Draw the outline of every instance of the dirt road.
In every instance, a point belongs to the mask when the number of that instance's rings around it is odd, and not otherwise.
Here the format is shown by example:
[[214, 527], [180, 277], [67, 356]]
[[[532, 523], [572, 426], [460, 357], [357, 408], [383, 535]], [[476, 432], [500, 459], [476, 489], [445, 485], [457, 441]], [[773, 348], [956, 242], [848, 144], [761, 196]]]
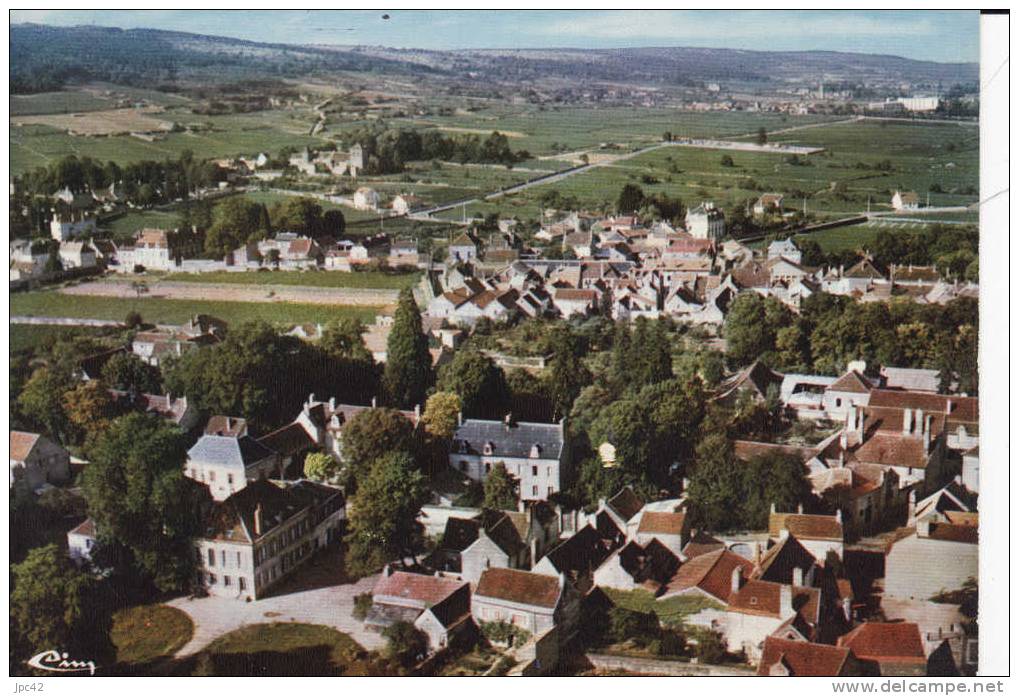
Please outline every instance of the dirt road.
[[[398, 297], [398, 290], [351, 288], [327, 288], [275, 285], [252, 285], [158, 281], [150, 283], [144, 297], [169, 299], [267, 303], [278, 302], [358, 306], [386, 306], [395, 304]], [[136, 298], [136, 293], [128, 283], [105, 280], [100, 280], [61, 289], [64, 294], [127, 298]]]

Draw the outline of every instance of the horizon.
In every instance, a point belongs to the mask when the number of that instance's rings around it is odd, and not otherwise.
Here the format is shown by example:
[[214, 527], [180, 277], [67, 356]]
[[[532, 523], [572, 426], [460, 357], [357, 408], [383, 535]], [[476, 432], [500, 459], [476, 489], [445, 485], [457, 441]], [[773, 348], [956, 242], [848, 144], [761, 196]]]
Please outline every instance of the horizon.
[[[446, 51], [487, 50], [597, 50], [659, 48], [698, 48], [772, 52], [824, 52], [895, 57], [939, 63], [979, 63], [979, 14], [977, 10], [929, 11], [736, 11], [591, 11], [557, 10], [390, 11], [383, 20], [384, 11], [340, 10], [265, 11], [211, 10], [63, 11], [55, 10], [11, 11], [11, 25], [34, 24], [55, 27], [99, 26], [124, 30], [141, 29], [173, 31], [256, 42], [301, 46], [336, 47], [378, 46], [400, 50]], [[489, 20], [496, 14], [500, 20], [497, 24]]]

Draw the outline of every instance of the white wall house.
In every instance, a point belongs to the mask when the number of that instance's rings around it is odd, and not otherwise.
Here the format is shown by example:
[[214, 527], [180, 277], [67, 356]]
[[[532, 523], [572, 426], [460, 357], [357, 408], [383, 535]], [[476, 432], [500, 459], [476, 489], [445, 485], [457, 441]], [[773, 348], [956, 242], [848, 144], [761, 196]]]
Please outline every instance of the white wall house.
[[686, 216], [686, 223], [687, 229], [695, 238], [720, 240], [725, 234], [726, 227], [723, 213], [711, 202], [705, 202], [695, 208], [688, 210]]
[[277, 454], [247, 434], [238, 436], [206, 434], [189, 450], [185, 470], [187, 476], [208, 486], [214, 500], [222, 501], [244, 488], [250, 482], [269, 478], [277, 473], [279, 462]]

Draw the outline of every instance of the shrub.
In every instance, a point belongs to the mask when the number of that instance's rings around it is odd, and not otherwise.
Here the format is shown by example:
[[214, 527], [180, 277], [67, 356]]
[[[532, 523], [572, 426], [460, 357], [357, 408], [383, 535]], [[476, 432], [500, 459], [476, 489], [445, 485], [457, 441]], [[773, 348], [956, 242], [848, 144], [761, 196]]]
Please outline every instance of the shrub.
[[364, 621], [373, 603], [372, 593], [368, 592], [355, 595], [354, 602], [354, 607], [352, 611], [353, 617], [359, 621]]
[[659, 621], [655, 614], [639, 612], [619, 607], [614, 607], [608, 611], [609, 617], [608, 635], [615, 642], [633, 641], [639, 645], [644, 646], [659, 638], [661, 631]]
[[724, 659], [727, 651], [725, 643], [721, 635], [713, 631], [704, 631], [697, 636], [697, 643], [693, 652], [700, 662], [707, 664], [720, 664]]
[[531, 637], [529, 632], [519, 627], [504, 621], [495, 621], [493, 622], [482, 622], [480, 627], [482, 634], [488, 642], [495, 643], [506, 644], [510, 646], [515, 646], [523, 644]]
[[390, 625], [382, 631], [382, 636], [388, 640], [385, 650], [385, 656], [405, 666], [410, 666], [424, 658], [428, 651], [428, 640], [425, 634], [410, 623], [401, 621]]

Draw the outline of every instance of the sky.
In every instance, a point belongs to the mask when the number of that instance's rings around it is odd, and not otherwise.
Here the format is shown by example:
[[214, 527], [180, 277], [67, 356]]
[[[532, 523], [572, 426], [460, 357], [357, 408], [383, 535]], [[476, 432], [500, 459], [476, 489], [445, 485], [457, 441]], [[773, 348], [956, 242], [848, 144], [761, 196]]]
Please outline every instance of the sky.
[[299, 44], [379, 45], [397, 48], [446, 49], [471, 48], [602, 48], [665, 46], [733, 48], [748, 50], [825, 50], [896, 55], [914, 59], [944, 62], [977, 62], [979, 58], [979, 16], [977, 11], [684, 11], [650, 10], [599, 11], [565, 10], [503, 10], [481, 11], [391, 10], [384, 20], [384, 10], [302, 10], [298, 11], [194, 10], [12, 10], [12, 23], [31, 22], [61, 26], [92, 24], [124, 28], [153, 28], [232, 37], [254, 41]]

